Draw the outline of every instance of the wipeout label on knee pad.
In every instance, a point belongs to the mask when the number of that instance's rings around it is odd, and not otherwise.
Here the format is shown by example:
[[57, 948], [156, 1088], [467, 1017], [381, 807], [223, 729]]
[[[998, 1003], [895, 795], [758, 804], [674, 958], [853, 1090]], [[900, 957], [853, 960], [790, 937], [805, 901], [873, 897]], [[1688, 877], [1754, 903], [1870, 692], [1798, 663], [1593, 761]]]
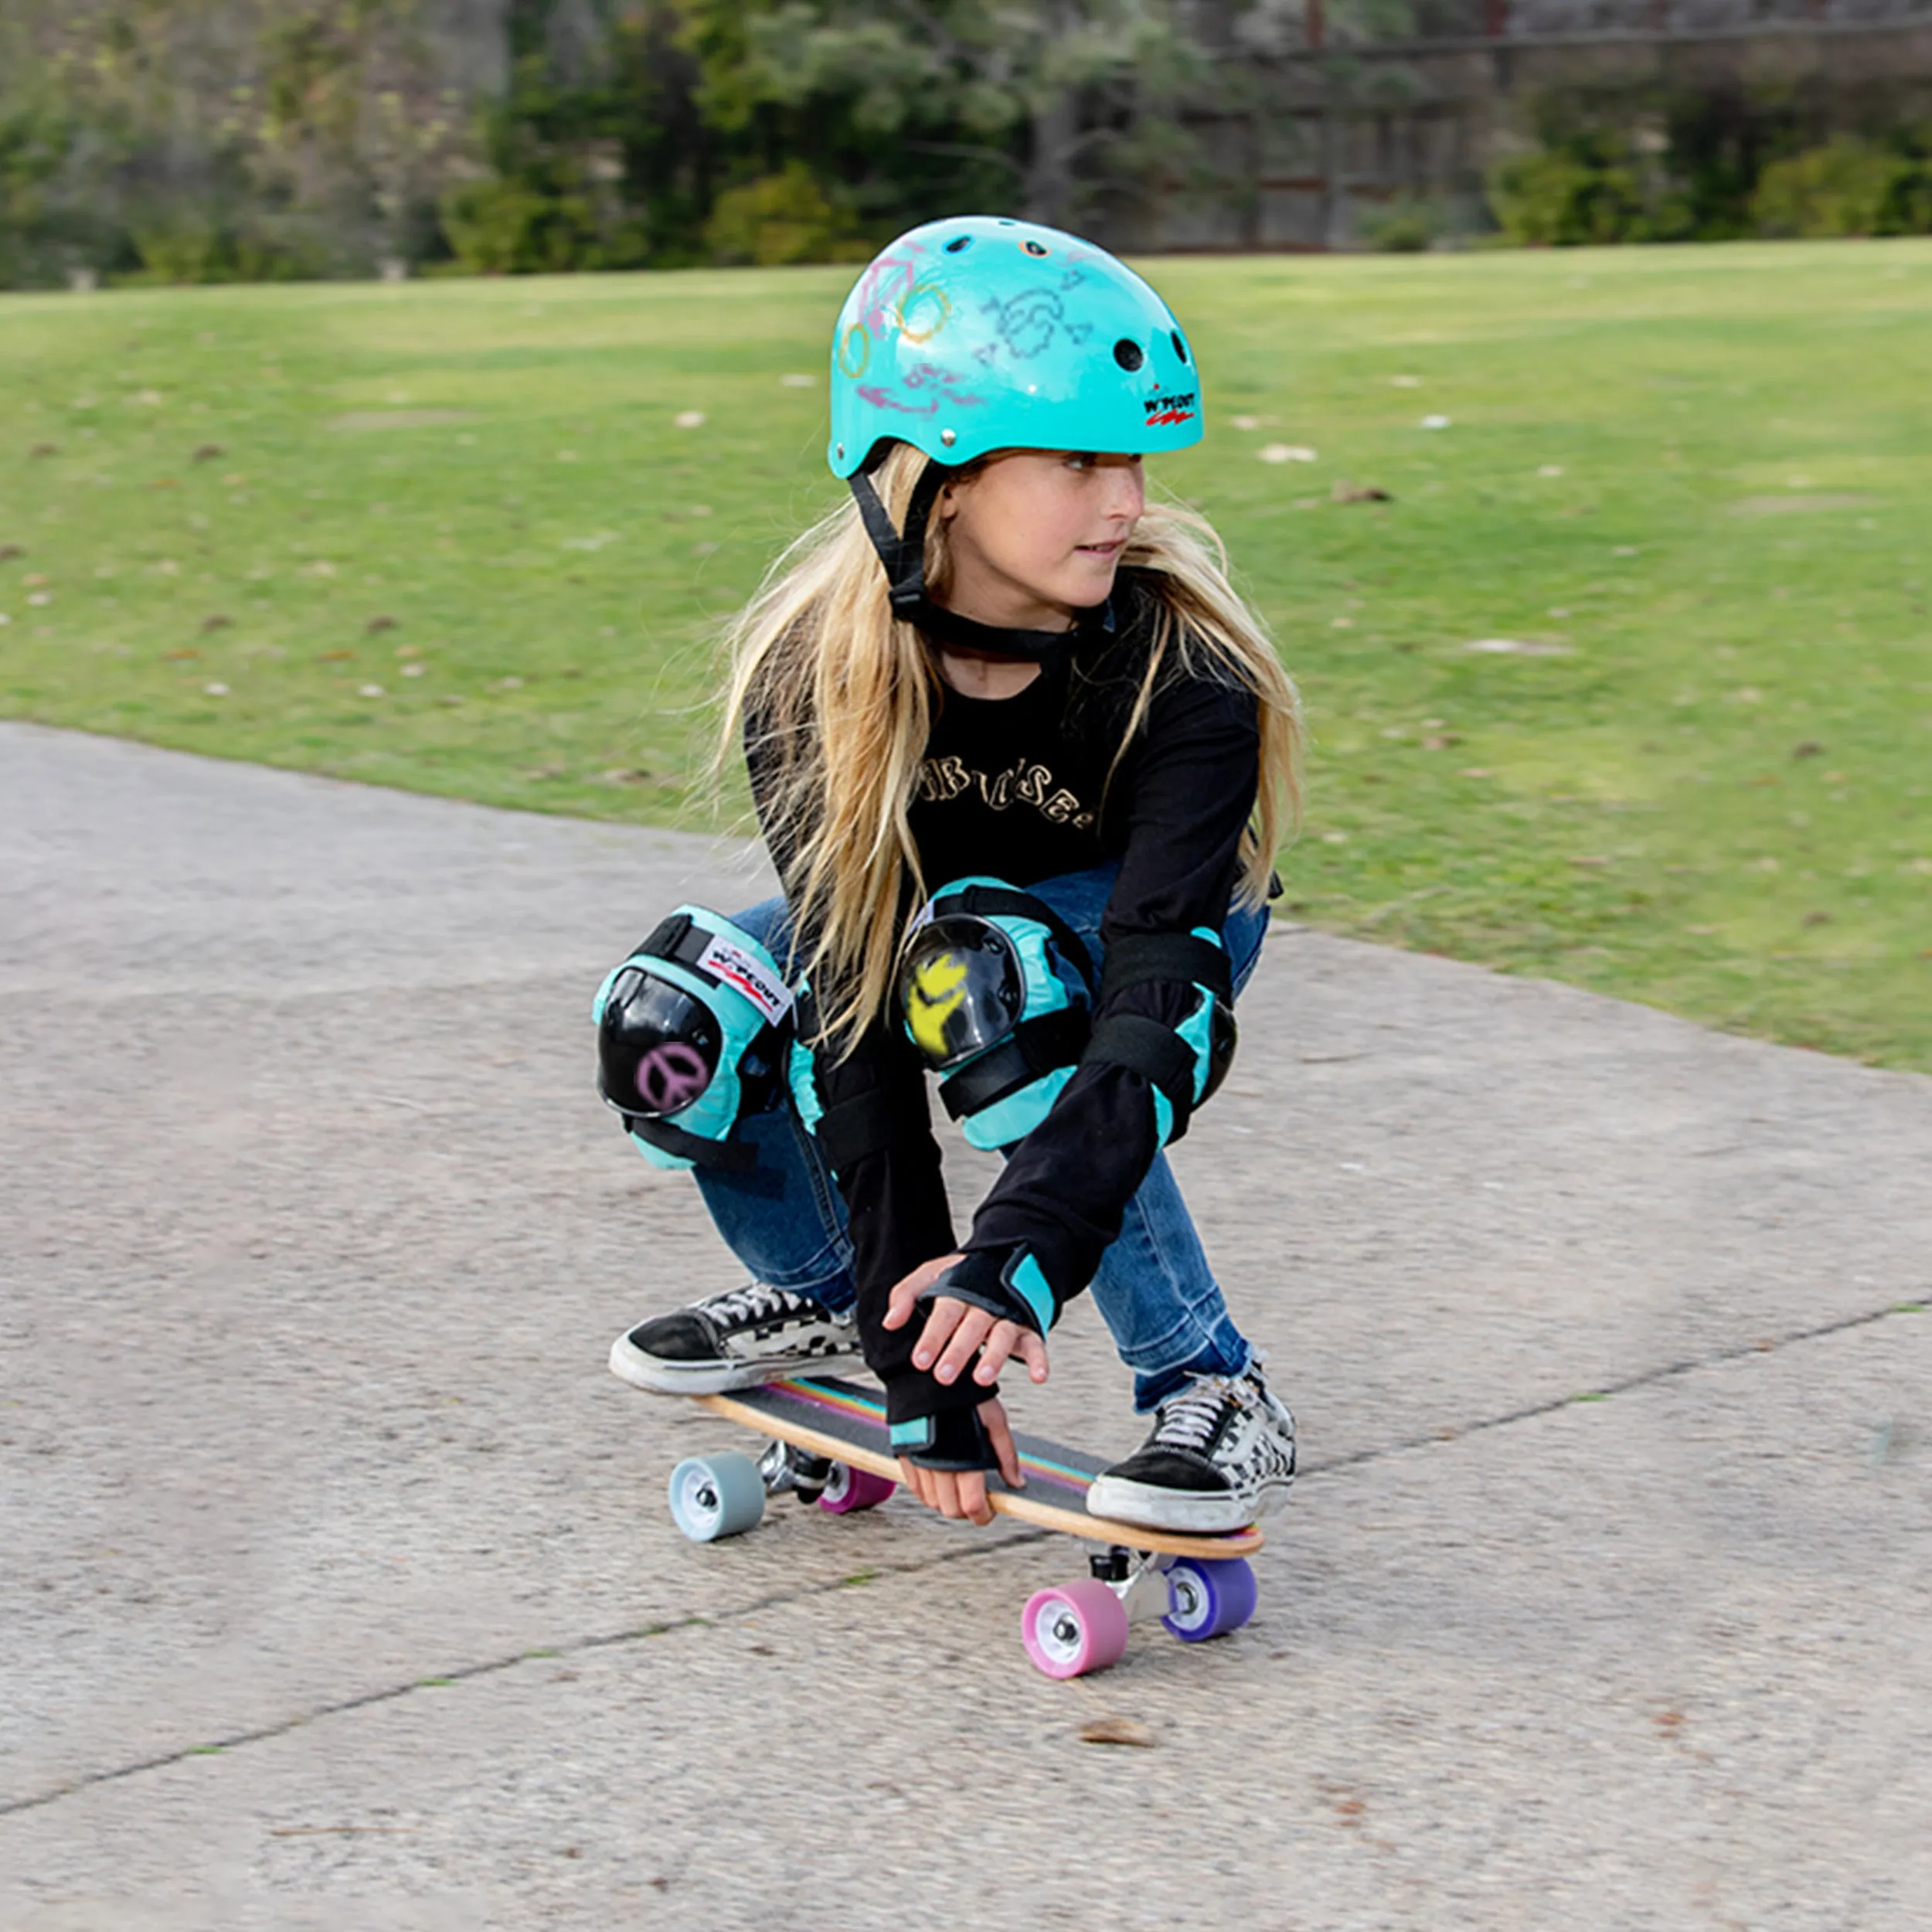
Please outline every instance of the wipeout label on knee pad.
[[713, 934], [698, 957], [696, 964], [734, 986], [757, 1009], [767, 1024], [777, 1026], [788, 1015], [794, 1002], [791, 989], [764, 964], [722, 934]]

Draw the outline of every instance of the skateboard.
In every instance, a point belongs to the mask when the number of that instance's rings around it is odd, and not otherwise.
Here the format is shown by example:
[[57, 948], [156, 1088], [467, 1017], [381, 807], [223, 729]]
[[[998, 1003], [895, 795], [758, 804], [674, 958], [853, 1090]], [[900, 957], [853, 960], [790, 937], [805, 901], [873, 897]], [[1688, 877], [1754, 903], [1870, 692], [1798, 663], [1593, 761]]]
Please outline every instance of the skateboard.
[[[1156, 1618], [1182, 1641], [1196, 1643], [1240, 1628], [1256, 1608], [1257, 1582], [1247, 1558], [1263, 1546], [1257, 1526], [1220, 1536], [1170, 1532], [1114, 1521], [1088, 1512], [1086, 1492], [1106, 1461], [1051, 1441], [1018, 1434], [1014, 1438], [1028, 1486], [1017, 1492], [988, 1472], [988, 1498], [996, 1513], [1104, 1546], [1090, 1557], [1089, 1577], [1034, 1593], [1022, 1614], [1021, 1634], [1028, 1657], [1046, 1676], [1065, 1679], [1107, 1668], [1124, 1654], [1132, 1621]], [[767, 1497], [789, 1492], [827, 1513], [842, 1515], [876, 1507], [898, 1487], [898, 1464], [889, 1447], [885, 1406], [879, 1392], [840, 1379], [787, 1379], [753, 1388], [691, 1398], [720, 1417], [770, 1438], [761, 1458], [732, 1451], [684, 1459], [671, 1474], [670, 1510], [677, 1527], [692, 1541], [709, 1542], [749, 1532], [761, 1522]]]

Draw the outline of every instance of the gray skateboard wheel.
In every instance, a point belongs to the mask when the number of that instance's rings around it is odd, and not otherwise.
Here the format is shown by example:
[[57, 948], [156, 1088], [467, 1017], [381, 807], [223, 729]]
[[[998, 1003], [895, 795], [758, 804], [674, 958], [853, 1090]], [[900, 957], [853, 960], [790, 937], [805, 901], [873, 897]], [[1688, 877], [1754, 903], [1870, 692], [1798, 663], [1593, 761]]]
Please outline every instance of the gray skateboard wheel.
[[747, 1455], [729, 1451], [705, 1457], [686, 1458], [672, 1471], [668, 1489], [672, 1519], [685, 1538], [703, 1543], [742, 1533], [757, 1527], [763, 1516], [766, 1492], [757, 1464]]

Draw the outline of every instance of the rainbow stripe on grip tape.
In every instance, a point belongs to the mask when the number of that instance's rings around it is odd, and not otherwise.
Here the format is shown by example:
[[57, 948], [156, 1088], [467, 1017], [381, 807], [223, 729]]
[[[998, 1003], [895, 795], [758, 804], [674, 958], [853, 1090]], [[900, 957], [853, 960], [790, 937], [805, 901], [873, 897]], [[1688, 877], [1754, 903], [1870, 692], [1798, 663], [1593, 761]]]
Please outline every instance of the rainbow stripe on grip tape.
[[[930, 1427], [929, 1420], [889, 1427], [883, 1401], [836, 1389], [803, 1379], [787, 1379], [769, 1386], [809, 1406], [850, 1417], [876, 1427], [888, 1438], [895, 1453], [901, 1447], [896, 1434], [899, 1428]], [[1094, 1475], [1022, 1448], [1019, 1456], [1022, 1474], [1030, 1480], [1035, 1477], [1082, 1496], [1091, 1485]]]

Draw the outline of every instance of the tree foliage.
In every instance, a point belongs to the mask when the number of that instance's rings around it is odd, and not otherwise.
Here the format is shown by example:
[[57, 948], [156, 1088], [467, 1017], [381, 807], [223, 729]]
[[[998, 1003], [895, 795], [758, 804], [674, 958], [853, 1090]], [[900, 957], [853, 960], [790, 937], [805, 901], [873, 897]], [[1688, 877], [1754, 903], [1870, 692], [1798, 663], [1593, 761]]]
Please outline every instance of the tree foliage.
[[1782, 90], [1758, 94], [1713, 91], [1702, 94], [1550, 96], [1536, 104], [1536, 145], [1500, 159], [1489, 172], [1489, 199], [1505, 239], [1522, 244], [1559, 246], [1686, 240], [1723, 240], [1754, 235], [1818, 236], [1932, 233], [1932, 128], [1894, 124], [1878, 138], [1827, 134], [1816, 109]]
[[1757, 185], [1753, 205], [1758, 226], [1765, 234], [1819, 238], [1932, 233], [1932, 130], [1929, 130], [1889, 148], [1843, 134], [1823, 145], [1767, 166]]
[[162, 279], [207, 280], [352, 270], [420, 247], [424, 214], [442, 174], [457, 163], [468, 141], [465, 103], [442, 77], [420, 18], [420, 0], [233, 0], [214, 6], [148, 0], [14, 0], [0, 45], [0, 270], [15, 281], [52, 280], [63, 271], [136, 271]]
[[[1258, 240], [1266, 157], [1293, 152], [1331, 181], [1345, 172], [1342, 124], [1407, 112], [1415, 88], [1402, 63], [1360, 59], [1367, 43], [1441, 29], [1465, 0], [1322, 0], [1327, 53], [1317, 71], [1304, 60], [1312, 0], [0, 0], [0, 287], [99, 275], [185, 281], [370, 273], [383, 263], [485, 274], [860, 256], [908, 224], [965, 209], [1021, 213], [1123, 246], [1150, 240], [1188, 199], [1222, 204]], [[1611, 90], [1537, 103], [1532, 141], [1491, 171], [1490, 204], [1506, 239], [1541, 244], [1794, 233], [1893, 233], [1932, 227], [1932, 165], [1917, 135], [1832, 139], [1841, 125], [1793, 96]], [[1434, 245], [1468, 219], [1454, 202], [1408, 195], [1362, 219], [1368, 238], [1389, 248]], [[1310, 76], [1326, 91], [1311, 121]]]
[[[79, 270], [184, 280], [362, 271], [389, 256], [494, 272], [835, 256], [860, 250], [909, 223], [964, 206], [1012, 209], [1058, 223], [1119, 227], [1199, 182], [1201, 159], [1182, 118], [1210, 76], [1183, 0], [15, 0], [0, 32], [0, 280], [43, 282]], [[485, 87], [450, 50], [481, 31], [493, 39], [496, 85]]]

